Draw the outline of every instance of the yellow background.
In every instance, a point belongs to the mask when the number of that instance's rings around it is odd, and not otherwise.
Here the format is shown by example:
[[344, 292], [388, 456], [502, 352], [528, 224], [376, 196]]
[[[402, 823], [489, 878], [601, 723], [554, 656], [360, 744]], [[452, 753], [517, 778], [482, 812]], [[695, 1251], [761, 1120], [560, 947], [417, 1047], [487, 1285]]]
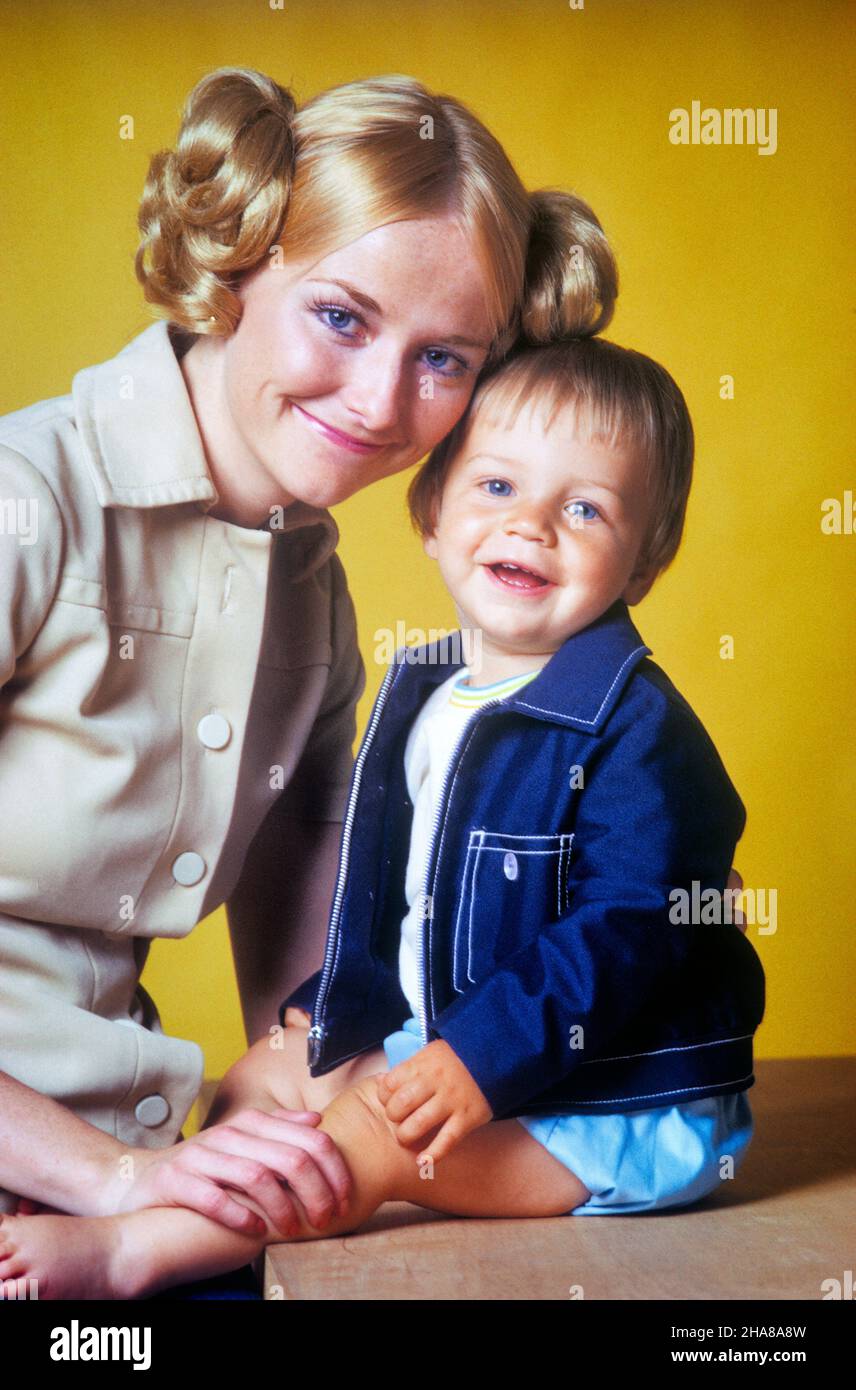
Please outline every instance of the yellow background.
[[[3, 359], [0, 412], [68, 391], [75, 370], [111, 356], [151, 320], [132, 271], [136, 209], [150, 152], [174, 141], [183, 97], [203, 73], [225, 63], [258, 67], [293, 89], [300, 103], [324, 87], [370, 75], [403, 71], [468, 103], [499, 137], [527, 185], [573, 188], [593, 204], [617, 253], [623, 286], [609, 337], [652, 354], [673, 372], [687, 397], [697, 433], [697, 468], [683, 550], [633, 617], [654, 654], [706, 723], [749, 810], [736, 861], [748, 887], [778, 891], [778, 930], [771, 936], [749, 929], [766, 969], [769, 1002], [756, 1047], [760, 1057], [840, 1054], [854, 1050], [853, 710], [853, 535], [823, 535], [820, 503], [856, 487], [845, 409], [855, 371], [849, 297], [853, 201], [846, 140], [853, 114], [847, 95], [852, 6], [845, 3], [591, 0], [579, 11], [560, 0], [429, 5], [390, 0], [287, 0], [282, 11], [261, 0], [23, 4], [5, 5], [2, 110], [2, 327], [15, 350]], [[335, 509], [368, 671], [368, 686], [357, 716], [361, 733], [384, 670], [374, 659], [375, 631], [397, 625], [455, 628], [454, 608], [405, 518], [406, 473], [373, 487]], [[206, 1052], [206, 1075], [218, 1077], [245, 1046], [224, 915], [220, 909], [183, 942], [156, 941], [144, 977], [169, 1032], [197, 1040]], [[669, 111], [701, 105], [778, 109], [778, 150], [770, 157], [744, 146], [673, 146], [668, 139]], [[119, 118], [131, 114], [136, 138], [119, 140]], [[735, 399], [720, 399], [722, 375], [734, 375]], [[734, 659], [719, 656], [722, 636], [733, 636]]]

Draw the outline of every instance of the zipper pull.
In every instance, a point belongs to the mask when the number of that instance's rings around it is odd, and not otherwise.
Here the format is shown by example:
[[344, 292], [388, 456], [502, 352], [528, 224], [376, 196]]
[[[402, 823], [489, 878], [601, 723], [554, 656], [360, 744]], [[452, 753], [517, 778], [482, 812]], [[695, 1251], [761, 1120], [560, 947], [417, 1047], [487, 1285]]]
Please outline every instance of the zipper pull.
[[307, 1039], [307, 1062], [310, 1067], [316, 1063], [320, 1055], [324, 1031], [321, 1025], [314, 1025], [309, 1028]]

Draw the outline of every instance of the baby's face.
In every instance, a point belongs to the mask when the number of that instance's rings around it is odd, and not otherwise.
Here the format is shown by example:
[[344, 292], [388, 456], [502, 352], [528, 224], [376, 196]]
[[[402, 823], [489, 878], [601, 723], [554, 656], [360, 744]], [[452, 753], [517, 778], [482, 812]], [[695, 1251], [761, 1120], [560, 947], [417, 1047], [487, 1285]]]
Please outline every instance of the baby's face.
[[543, 409], [536, 404], [521, 411], [511, 429], [476, 418], [448, 473], [435, 533], [424, 541], [426, 552], [438, 561], [444, 581], [454, 600], [461, 626], [479, 628], [489, 649], [498, 654], [534, 655], [554, 653], [568, 637], [598, 618], [618, 597], [637, 603], [653, 582], [654, 572], [637, 570], [637, 559], [649, 520], [643, 467], [631, 450], [584, 442], [577, 434], [572, 410], [559, 410], [548, 433], [543, 430]]

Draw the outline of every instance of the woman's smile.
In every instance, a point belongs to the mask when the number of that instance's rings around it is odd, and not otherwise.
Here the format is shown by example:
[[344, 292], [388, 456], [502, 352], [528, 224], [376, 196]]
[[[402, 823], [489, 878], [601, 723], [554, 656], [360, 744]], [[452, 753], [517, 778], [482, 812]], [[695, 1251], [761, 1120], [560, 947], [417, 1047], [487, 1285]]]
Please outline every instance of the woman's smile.
[[379, 443], [364, 442], [344, 433], [300, 407], [295, 402], [291, 402], [293, 409], [297, 412], [298, 418], [302, 418], [307, 425], [335, 445], [349, 451], [365, 455], [376, 453], [386, 445]]

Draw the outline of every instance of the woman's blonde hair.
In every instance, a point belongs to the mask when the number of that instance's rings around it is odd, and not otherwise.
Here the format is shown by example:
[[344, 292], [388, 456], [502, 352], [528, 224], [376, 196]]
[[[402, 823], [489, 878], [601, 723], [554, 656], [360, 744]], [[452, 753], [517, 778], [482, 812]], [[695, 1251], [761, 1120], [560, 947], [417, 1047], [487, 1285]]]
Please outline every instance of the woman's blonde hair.
[[542, 428], [549, 431], [559, 411], [571, 409], [575, 430], [587, 441], [633, 450], [644, 473], [648, 506], [648, 522], [636, 564], [649, 565], [659, 574], [672, 562], [680, 544], [693, 471], [694, 431], [685, 398], [669, 372], [652, 358], [602, 338], [590, 337], [517, 350], [482, 376], [463, 416], [431, 453], [411, 480], [406, 497], [413, 529], [423, 538], [435, 530], [447, 476], [476, 419], [483, 419], [500, 428], [508, 427], [523, 409], [543, 408]]
[[134, 263], [147, 300], [166, 310], [170, 321], [190, 334], [231, 334], [241, 318], [241, 302], [235, 289], [245, 275], [262, 266], [278, 245], [285, 259], [313, 253], [317, 258], [391, 221], [450, 212], [471, 240], [484, 269], [489, 311], [496, 330], [488, 362], [501, 358], [515, 342], [538, 343], [597, 332], [610, 321], [618, 288], [617, 266], [599, 221], [584, 200], [556, 189], [527, 192], [495, 136], [462, 104], [448, 95], [432, 93], [410, 76], [393, 75], [352, 82], [326, 90], [298, 108], [290, 92], [258, 71], [227, 66], [204, 76], [187, 97], [176, 147], [153, 155], [137, 219], [143, 236]]

